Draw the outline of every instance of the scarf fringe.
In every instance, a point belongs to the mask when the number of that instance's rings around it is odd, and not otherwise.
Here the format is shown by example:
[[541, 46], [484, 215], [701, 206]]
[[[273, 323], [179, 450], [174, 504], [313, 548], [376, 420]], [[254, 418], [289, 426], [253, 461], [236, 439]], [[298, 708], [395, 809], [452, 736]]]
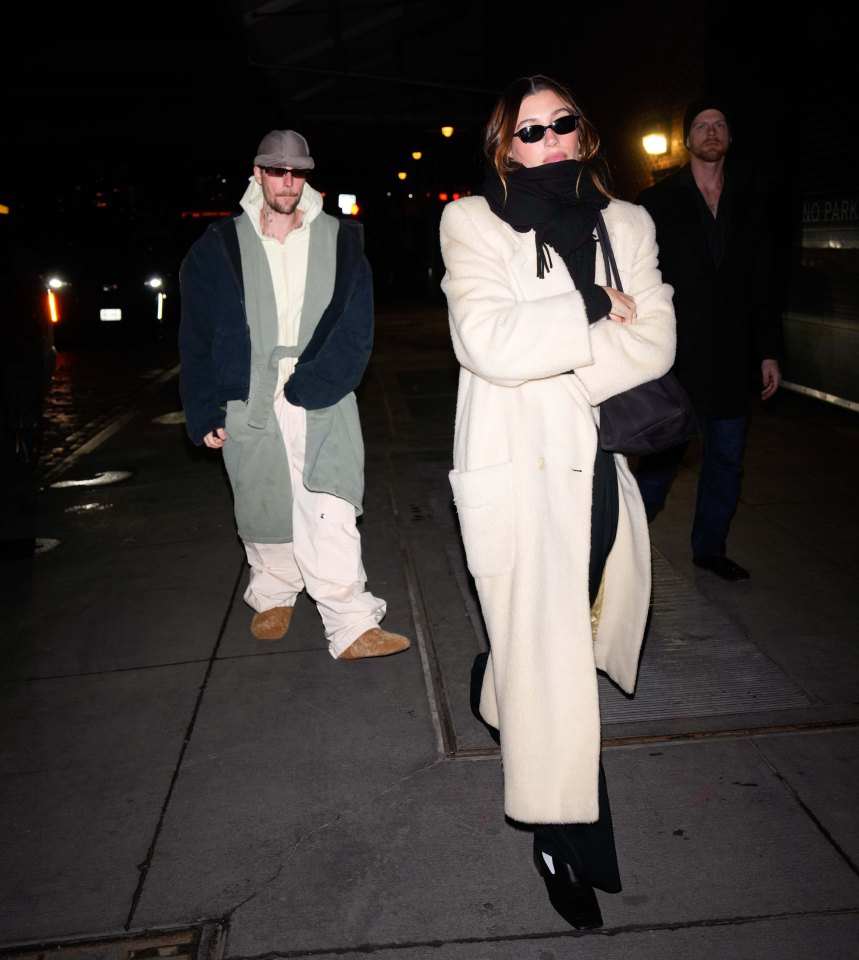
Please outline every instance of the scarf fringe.
[[543, 280], [547, 271], [552, 269], [553, 264], [550, 249], [547, 243], [542, 238], [541, 233], [537, 233], [535, 237], [537, 256], [537, 277]]

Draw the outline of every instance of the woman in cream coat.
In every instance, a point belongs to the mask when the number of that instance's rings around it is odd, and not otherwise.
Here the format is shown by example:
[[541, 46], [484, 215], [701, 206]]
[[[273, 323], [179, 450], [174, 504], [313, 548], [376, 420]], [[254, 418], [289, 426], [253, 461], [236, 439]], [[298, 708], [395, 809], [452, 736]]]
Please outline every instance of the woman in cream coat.
[[[603, 453], [599, 445], [599, 403], [609, 397], [668, 371], [675, 355], [675, 327], [671, 288], [661, 281], [653, 223], [644, 208], [611, 198], [600, 175], [599, 137], [567, 88], [548, 77], [518, 79], [503, 92], [486, 127], [483, 141], [490, 167], [483, 196], [468, 196], [445, 207], [440, 232], [451, 334], [460, 372], [451, 481], [470, 573], [474, 577], [490, 642], [479, 706], [481, 719], [499, 732], [503, 761], [505, 814], [535, 831], [534, 861], [556, 910], [577, 929], [602, 923], [593, 885], [614, 893], [621, 888], [601, 761], [597, 670], [603, 670], [626, 693], [633, 694], [650, 596], [650, 548], [647, 524], [637, 485], [623, 456]], [[625, 294], [608, 287], [594, 231], [601, 215], [613, 246]]]

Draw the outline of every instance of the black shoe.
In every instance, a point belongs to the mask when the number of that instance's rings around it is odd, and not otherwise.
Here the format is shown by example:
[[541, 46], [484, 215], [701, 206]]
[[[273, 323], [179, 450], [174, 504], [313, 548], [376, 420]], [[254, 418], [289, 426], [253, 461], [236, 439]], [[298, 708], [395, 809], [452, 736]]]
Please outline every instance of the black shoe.
[[750, 579], [750, 572], [726, 557], [722, 556], [700, 556], [693, 558], [693, 564], [698, 567], [712, 572], [724, 580], [732, 582]]
[[534, 864], [544, 881], [551, 905], [563, 919], [577, 930], [601, 928], [603, 922], [598, 902], [592, 886], [576, 877], [569, 865], [558, 856], [552, 855], [554, 874], [544, 859], [535, 837], [533, 852]]

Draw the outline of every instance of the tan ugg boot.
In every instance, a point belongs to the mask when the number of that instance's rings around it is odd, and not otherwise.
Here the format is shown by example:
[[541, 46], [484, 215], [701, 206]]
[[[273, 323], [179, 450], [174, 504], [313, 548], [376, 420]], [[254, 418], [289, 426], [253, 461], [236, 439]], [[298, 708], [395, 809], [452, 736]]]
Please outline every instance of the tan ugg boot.
[[254, 614], [251, 625], [251, 632], [257, 639], [268, 640], [280, 639], [286, 634], [289, 628], [293, 610], [293, 606], [281, 606]]
[[363, 658], [386, 656], [406, 650], [410, 647], [410, 641], [404, 636], [388, 632], [378, 627], [367, 630], [362, 634], [344, 651], [339, 655], [338, 660], [351, 660]]

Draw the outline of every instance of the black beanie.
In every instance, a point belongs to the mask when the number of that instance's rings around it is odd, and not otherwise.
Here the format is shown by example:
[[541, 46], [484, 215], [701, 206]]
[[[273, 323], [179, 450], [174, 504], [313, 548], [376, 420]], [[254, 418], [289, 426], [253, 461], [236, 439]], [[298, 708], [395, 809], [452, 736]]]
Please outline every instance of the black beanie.
[[683, 143], [686, 143], [693, 121], [698, 114], [708, 109], [714, 109], [719, 111], [724, 115], [729, 127], [732, 128], [732, 117], [730, 107], [718, 96], [704, 96], [690, 103], [685, 112], [683, 123]]

